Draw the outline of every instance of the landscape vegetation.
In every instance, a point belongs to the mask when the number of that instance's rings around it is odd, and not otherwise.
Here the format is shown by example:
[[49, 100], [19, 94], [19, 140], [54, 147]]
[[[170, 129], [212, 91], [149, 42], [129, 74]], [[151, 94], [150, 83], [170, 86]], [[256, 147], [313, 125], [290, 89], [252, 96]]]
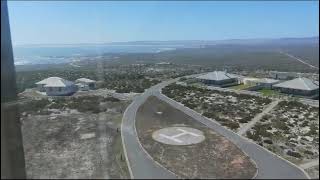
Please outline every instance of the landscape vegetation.
[[[234, 91], [223, 91], [216, 89], [208, 89], [206, 84], [201, 83], [195, 78], [185, 77], [217, 70], [225, 70], [230, 73], [261, 78], [270, 76], [270, 71], [282, 71], [291, 72], [296, 76], [303, 76], [318, 81], [319, 77], [317, 70], [309, 67], [278, 52], [278, 48], [305, 59], [314, 65], [319, 66], [315, 61], [318, 57], [317, 46], [312, 44], [292, 45], [224, 45], [210, 45], [199, 48], [178, 49], [154, 53], [121, 53], [105, 54], [97, 58], [84, 60], [63, 64], [16, 65], [16, 79], [19, 98], [23, 103], [19, 106], [24, 139], [29, 139], [24, 142], [28, 177], [33, 178], [49, 177], [70, 178], [84, 177], [91, 178], [105, 177], [114, 178], [126, 178], [130, 176], [123, 150], [120, 128], [124, 111], [136, 96], [147, 91], [151, 87], [165, 81], [180, 77], [179, 81], [163, 88], [161, 92], [170, 98], [235, 132], [245, 127], [273, 101], [279, 95], [276, 91], [264, 88], [257, 91], [260, 96], [245, 94], [236, 91], [252, 87], [248, 85], [235, 85], [226, 88]], [[156, 114], [148, 114], [148, 119], [142, 109], [152, 107], [143, 104], [137, 114], [137, 131], [140, 141], [147, 152], [158, 162], [181, 177], [207, 178], [211, 177], [240, 178], [251, 178], [256, 171], [247, 156], [241, 155], [241, 151], [231, 143], [227, 143], [226, 139], [204, 126], [186, 119], [190, 118], [175, 110], [168, 110], [169, 106], [152, 97], [145, 104], [155, 103], [163, 111], [175, 114], [173, 119], [158, 119]], [[298, 165], [309, 162], [319, 157], [318, 147], [319, 143], [319, 116], [318, 109], [295, 101], [292, 99], [281, 102], [243, 135], [261, 146]], [[204, 142], [197, 145], [191, 145], [189, 149], [168, 146], [152, 140], [151, 135], [153, 131], [163, 127], [176, 125], [191, 127], [196, 127], [204, 132], [207, 138]], [[96, 81], [97, 89], [88, 91], [78, 92], [71, 96], [61, 97], [50, 97], [37, 93], [35, 83], [43, 79], [54, 76], [63, 78], [71, 81], [85, 77]], [[204, 156], [214, 148], [216, 152], [223, 153], [217, 146], [211, 147], [210, 144], [228, 144], [228, 153], [219, 156], [213, 155]], [[235, 155], [243, 164], [229, 164], [223, 158]], [[317, 177], [319, 171], [316, 165], [305, 170], [313, 177]], [[71, 177], [69, 171], [65, 171], [66, 167], [74, 169]], [[225, 163], [225, 167], [220, 167], [214, 162]], [[231, 167], [240, 169], [236, 172], [230, 172]], [[107, 152], [102, 150], [105, 144], [109, 147]], [[71, 160], [78, 156], [84, 156], [76, 161]], [[108, 167], [108, 172], [104, 173], [102, 169]], [[37, 134], [44, 134], [41, 138]], [[207, 169], [208, 166], [216, 168]], [[39, 145], [35, 149], [34, 144]], [[192, 162], [193, 166], [187, 166]], [[181, 161], [185, 162], [176, 164]]]

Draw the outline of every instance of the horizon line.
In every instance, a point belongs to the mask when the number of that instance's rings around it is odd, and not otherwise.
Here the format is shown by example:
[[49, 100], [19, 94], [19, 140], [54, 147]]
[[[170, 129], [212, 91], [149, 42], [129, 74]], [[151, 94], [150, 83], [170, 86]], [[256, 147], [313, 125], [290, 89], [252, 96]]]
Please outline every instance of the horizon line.
[[313, 38], [319, 38], [319, 36], [302, 36], [300, 37], [287, 37], [269, 38], [262, 38], [264, 37], [256, 38], [235, 38], [225, 39], [207, 40], [191, 40], [193, 39], [185, 40], [142, 40], [124, 41], [119, 41], [101, 42], [95, 42], [89, 43], [91, 42], [85, 43], [43, 43], [25, 44], [12, 44], [13, 47], [20, 46], [31, 46], [50, 45], [99, 45], [103, 44], [122, 43], [128, 43], [147, 42], [175, 42], [175, 41], [179, 42], [188, 41], [207, 42], [222, 41], [241, 40], [263, 40], [290, 39], [294, 39]]

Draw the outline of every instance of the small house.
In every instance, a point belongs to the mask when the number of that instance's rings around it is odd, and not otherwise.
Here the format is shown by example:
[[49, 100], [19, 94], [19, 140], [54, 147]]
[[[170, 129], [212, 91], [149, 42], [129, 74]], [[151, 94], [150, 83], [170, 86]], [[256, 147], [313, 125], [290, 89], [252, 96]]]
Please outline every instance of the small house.
[[257, 86], [264, 88], [272, 89], [273, 85], [279, 82], [279, 80], [267, 78], [261, 78], [263, 79], [259, 79], [257, 82]]
[[80, 78], [75, 81], [77, 86], [78, 86], [78, 89], [82, 91], [86, 91], [95, 89], [96, 87], [96, 81], [94, 80], [89, 79], [85, 78]]
[[252, 86], [256, 86], [259, 81], [259, 78], [255, 78], [248, 77], [244, 78], [242, 82], [243, 82], [243, 84]]
[[70, 95], [76, 92], [77, 91], [77, 87], [75, 86], [73, 82], [69, 81], [59, 77], [50, 77], [48, 78], [43, 80], [36, 83], [38, 91], [43, 92], [47, 92], [45, 93], [49, 96], [63, 96]]

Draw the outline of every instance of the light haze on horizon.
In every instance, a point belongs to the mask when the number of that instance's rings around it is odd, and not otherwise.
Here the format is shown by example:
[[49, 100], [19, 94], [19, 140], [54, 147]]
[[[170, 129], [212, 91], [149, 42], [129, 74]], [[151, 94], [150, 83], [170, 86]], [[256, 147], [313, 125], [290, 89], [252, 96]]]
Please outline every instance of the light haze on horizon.
[[8, 1], [10, 23], [13, 45], [32, 44], [65, 44], [140, 41], [195, 40], [249, 39], [260, 38], [308, 37], [318, 36], [319, 32], [319, 1], [299, 1], [291, 2], [287, 1], [279, 2], [274, 1], [270, 2], [262, 1], [246, 2], [236, 1], [238, 2], [205, 1], [201, 2], [189, 1], [184, 2], [180, 1], [176, 2], [160, 1], [143, 1], [139, 2], [129, 1], [122, 1], [118, 2], [110, 1], [54, 1], [46, 2]]

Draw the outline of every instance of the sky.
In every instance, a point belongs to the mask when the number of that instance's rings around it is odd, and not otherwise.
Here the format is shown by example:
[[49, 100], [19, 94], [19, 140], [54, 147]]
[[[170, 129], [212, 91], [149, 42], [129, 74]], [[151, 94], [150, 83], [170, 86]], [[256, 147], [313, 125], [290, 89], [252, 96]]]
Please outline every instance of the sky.
[[178, 1], [174, 2], [162, 1], [122, 1], [118, 2], [112, 1], [51, 1], [47, 2], [35, 1], [9, 1], [8, 6], [12, 40], [13, 45], [32, 44], [63, 44], [96, 43], [158, 40], [162, 41], [171, 40], [211, 40], [234, 39], [261, 38], [304, 37], [319, 36], [319, 1], [285, 1], [281, 2], [277, 1], [234, 1]]

